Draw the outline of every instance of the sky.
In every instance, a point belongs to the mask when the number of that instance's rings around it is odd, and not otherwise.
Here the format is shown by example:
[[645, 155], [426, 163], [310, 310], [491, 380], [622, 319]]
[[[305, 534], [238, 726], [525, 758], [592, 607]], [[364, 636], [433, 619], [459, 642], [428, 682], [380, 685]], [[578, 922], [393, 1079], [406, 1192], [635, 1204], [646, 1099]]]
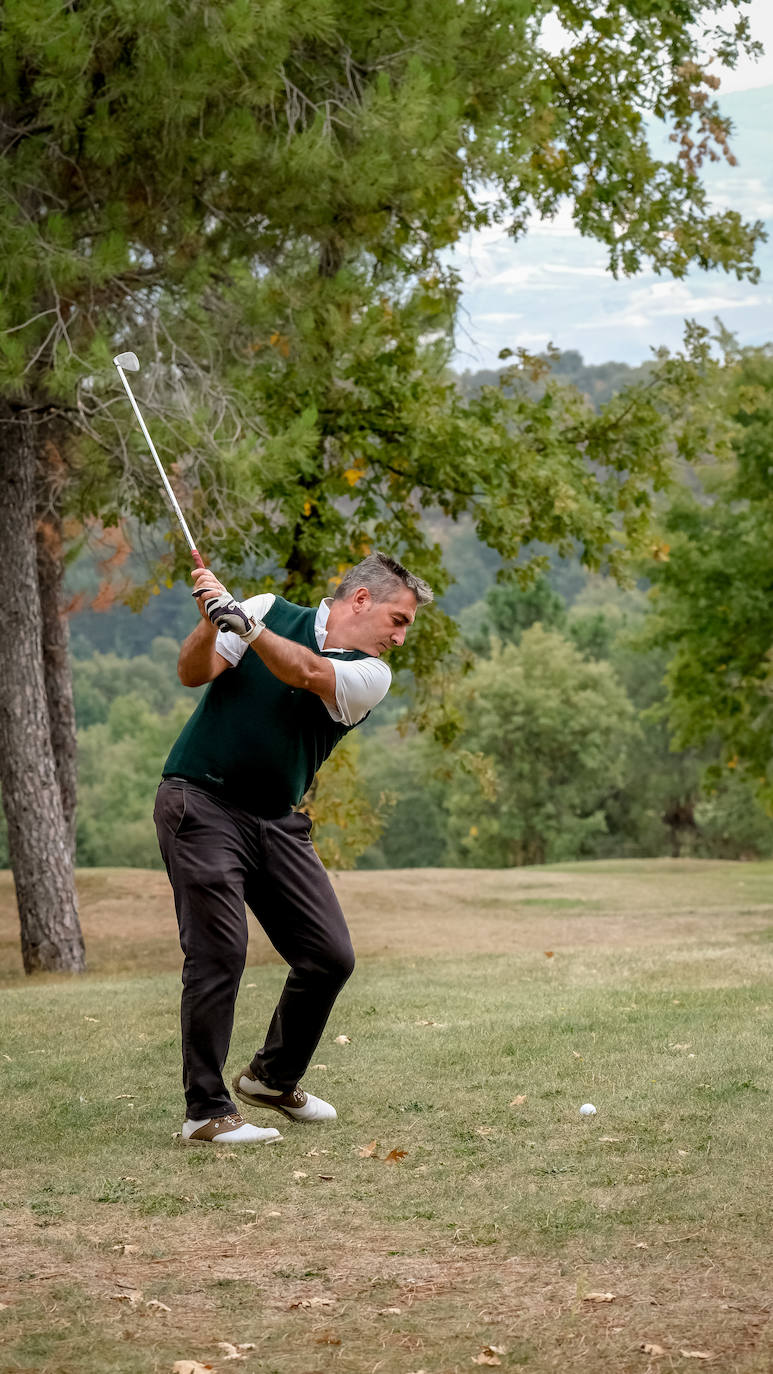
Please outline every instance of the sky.
[[[553, 221], [533, 224], [526, 237], [514, 243], [499, 228], [471, 235], [452, 257], [462, 277], [463, 291], [455, 363], [460, 370], [499, 367], [499, 349], [523, 347], [540, 352], [550, 341], [562, 350], [577, 349], [590, 364], [615, 359], [633, 364], [645, 361], [656, 347], [679, 348], [687, 317], [711, 326], [718, 315], [743, 344], [760, 344], [773, 339], [773, 156], [773, 0], [753, 0], [748, 9], [753, 36], [765, 45], [766, 53], [756, 64], [745, 58], [734, 71], [716, 69], [721, 79], [720, 102], [735, 126], [731, 146], [739, 161], [735, 169], [724, 163], [709, 166], [705, 178], [715, 207], [737, 209], [746, 219], [765, 221], [770, 240], [756, 254], [762, 277], [757, 285], [738, 281], [719, 270], [707, 274], [696, 269], [680, 282], [648, 271], [616, 281], [608, 272], [604, 247], [577, 234], [567, 207]], [[545, 35], [551, 44], [561, 44], [560, 32]]]

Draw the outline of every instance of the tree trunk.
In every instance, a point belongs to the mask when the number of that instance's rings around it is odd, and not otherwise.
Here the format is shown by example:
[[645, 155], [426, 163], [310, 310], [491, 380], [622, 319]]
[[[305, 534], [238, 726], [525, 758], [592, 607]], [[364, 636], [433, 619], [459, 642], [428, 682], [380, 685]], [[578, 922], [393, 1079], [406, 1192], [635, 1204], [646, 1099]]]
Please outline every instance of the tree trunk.
[[42, 650], [51, 744], [73, 862], [75, 857], [77, 778], [77, 740], [69, 646], [69, 625], [64, 609], [63, 587], [64, 573], [61, 520], [56, 509], [52, 475], [61, 463], [54, 443], [46, 443], [40, 484], [41, 494], [37, 524], [37, 568], [42, 621]]
[[22, 954], [25, 971], [84, 971], [84, 947], [79, 921], [70, 842], [52, 748], [42, 646], [43, 631], [37, 568], [35, 494], [37, 436], [29, 415], [4, 405], [0, 411], [0, 778], [21, 927]]

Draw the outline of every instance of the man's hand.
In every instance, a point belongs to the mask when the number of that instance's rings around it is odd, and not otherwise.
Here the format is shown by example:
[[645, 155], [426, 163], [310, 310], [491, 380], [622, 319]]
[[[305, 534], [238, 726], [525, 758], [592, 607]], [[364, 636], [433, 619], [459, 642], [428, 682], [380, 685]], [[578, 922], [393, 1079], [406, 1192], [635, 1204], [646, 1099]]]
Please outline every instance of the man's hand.
[[262, 622], [252, 620], [210, 569], [195, 569], [192, 575], [195, 583], [193, 595], [197, 598], [200, 612], [203, 618], [208, 620], [222, 632], [233, 632], [250, 644], [258, 636], [264, 627]]

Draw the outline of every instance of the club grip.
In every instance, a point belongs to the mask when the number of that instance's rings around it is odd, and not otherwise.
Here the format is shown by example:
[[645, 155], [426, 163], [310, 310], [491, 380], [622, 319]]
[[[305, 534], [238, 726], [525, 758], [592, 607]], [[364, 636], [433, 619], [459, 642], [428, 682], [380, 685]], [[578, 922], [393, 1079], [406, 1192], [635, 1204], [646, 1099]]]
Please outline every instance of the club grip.
[[197, 567], [203, 570], [206, 566], [199, 552], [195, 548], [191, 548], [191, 554], [194, 562]]

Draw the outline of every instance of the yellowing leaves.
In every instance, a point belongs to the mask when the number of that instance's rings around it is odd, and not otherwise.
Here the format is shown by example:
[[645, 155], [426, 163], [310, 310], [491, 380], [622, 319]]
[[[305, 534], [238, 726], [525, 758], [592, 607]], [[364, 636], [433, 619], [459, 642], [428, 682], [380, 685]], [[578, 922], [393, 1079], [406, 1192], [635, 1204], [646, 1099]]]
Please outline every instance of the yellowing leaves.
[[285, 358], [289, 357], [290, 347], [289, 338], [276, 331], [270, 335], [269, 342], [270, 346], [275, 349]]
[[350, 486], [355, 486], [361, 479], [364, 475], [365, 471], [364, 466], [357, 464], [343, 472], [343, 477]]

